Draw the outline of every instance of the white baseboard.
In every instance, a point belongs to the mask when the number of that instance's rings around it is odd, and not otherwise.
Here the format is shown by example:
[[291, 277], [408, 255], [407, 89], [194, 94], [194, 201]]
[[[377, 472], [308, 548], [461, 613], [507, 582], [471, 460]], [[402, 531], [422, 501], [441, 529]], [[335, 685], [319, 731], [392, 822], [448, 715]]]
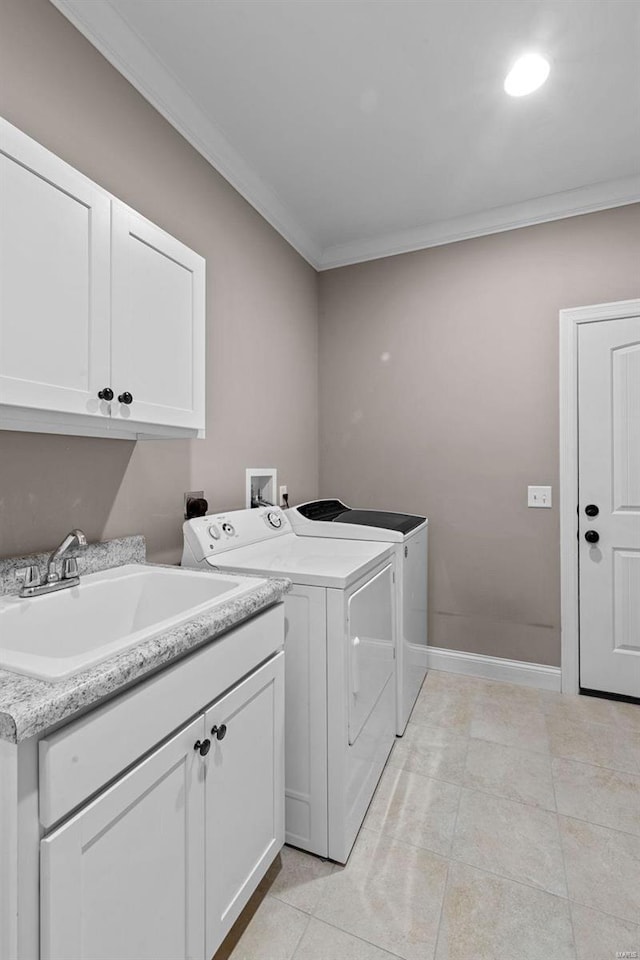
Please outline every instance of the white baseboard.
[[561, 692], [561, 669], [558, 667], [512, 660], [434, 647], [427, 647], [427, 662], [430, 669], [438, 670], [486, 679], [508, 682], [557, 692]]

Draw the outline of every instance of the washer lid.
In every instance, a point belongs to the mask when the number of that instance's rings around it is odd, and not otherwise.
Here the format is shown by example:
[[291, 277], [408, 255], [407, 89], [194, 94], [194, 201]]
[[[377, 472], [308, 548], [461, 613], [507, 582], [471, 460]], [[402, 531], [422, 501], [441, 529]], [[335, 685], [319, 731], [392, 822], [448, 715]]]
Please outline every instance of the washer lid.
[[389, 545], [366, 541], [321, 539], [287, 534], [278, 538], [227, 551], [216, 556], [207, 556], [207, 563], [221, 570], [233, 570], [256, 574], [286, 577], [299, 584], [333, 587], [343, 589], [392, 556]]
[[305, 519], [315, 521], [333, 521], [343, 513], [349, 509], [345, 504], [336, 499], [326, 499], [322, 500], [312, 501], [299, 505], [295, 508]]
[[370, 527], [395, 531], [404, 535], [410, 532], [425, 522], [425, 517], [387, 511], [354, 509], [349, 507], [336, 498], [312, 501], [298, 505], [293, 509], [307, 521], [339, 523]]
[[382, 511], [349, 509], [334, 518], [334, 523], [340, 523], [366, 526], [391, 530], [406, 534], [425, 522], [425, 517]]

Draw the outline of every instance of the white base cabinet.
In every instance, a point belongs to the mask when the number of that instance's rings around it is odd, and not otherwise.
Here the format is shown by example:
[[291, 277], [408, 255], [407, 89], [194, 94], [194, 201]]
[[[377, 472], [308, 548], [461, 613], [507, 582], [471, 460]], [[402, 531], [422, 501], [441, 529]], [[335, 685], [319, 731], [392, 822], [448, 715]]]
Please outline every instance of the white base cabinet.
[[41, 842], [41, 960], [210, 960], [284, 842], [284, 652], [275, 656]]
[[[15, 854], [0, 861], [0, 960], [211, 960], [284, 842], [284, 604], [278, 603], [185, 658], [41, 739], [13, 745], [0, 741], [0, 814], [15, 843]], [[175, 732], [176, 717], [188, 721]], [[13, 894], [14, 906], [4, 895]]]

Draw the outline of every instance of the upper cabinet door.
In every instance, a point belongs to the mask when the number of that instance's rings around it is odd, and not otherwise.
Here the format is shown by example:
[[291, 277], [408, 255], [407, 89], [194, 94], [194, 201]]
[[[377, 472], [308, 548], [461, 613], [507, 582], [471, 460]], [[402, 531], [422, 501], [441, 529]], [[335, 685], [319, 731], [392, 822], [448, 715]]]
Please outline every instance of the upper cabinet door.
[[205, 263], [202, 257], [120, 202], [112, 203], [112, 377], [115, 394], [114, 415], [138, 422], [199, 429], [204, 429]]
[[110, 408], [96, 397], [99, 390], [109, 385], [110, 271], [110, 197], [73, 168], [2, 119], [0, 122], [0, 404], [68, 413], [107, 417]]

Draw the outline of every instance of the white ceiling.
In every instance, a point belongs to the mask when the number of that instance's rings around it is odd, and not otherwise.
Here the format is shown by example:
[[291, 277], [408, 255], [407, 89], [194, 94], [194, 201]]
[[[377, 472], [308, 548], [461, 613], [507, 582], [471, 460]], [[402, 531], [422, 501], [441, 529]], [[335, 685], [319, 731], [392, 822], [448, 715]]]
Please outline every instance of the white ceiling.
[[[640, 200], [640, 3], [629, 0], [51, 0], [309, 261], [322, 268]], [[514, 99], [503, 94], [503, 79], [514, 59], [531, 48], [548, 56], [553, 67], [547, 84], [529, 97]]]

